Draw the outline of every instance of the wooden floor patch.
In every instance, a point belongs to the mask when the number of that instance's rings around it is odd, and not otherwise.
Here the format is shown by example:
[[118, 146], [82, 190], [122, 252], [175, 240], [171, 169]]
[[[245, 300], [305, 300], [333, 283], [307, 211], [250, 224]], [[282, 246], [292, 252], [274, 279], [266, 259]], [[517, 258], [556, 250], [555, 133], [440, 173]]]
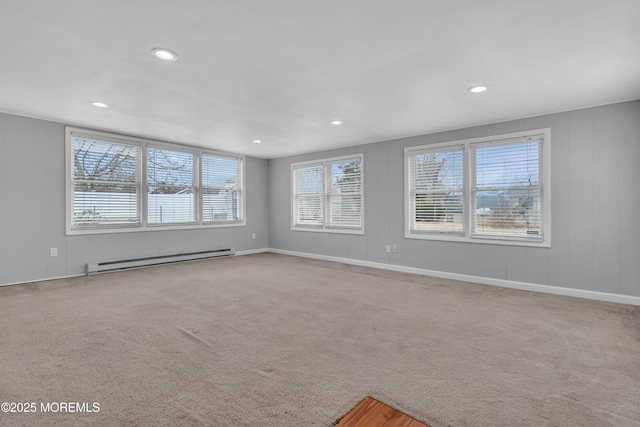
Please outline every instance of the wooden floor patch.
[[358, 404], [337, 423], [335, 427], [430, 427], [425, 424], [389, 406], [370, 397], [367, 397]]

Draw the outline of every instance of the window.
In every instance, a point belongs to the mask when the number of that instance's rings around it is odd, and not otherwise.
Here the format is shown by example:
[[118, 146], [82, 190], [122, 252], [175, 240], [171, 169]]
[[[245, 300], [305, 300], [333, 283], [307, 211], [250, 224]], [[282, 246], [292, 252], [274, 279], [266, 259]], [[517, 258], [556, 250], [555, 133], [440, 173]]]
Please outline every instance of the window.
[[405, 149], [406, 175], [406, 214], [405, 237], [412, 238], [539, 246], [550, 246], [550, 183], [549, 178], [550, 154], [550, 133], [548, 129], [410, 148]]
[[221, 223], [237, 221], [241, 221], [241, 214], [239, 201], [242, 200], [242, 175], [241, 164], [237, 158], [231, 157], [214, 156], [206, 154], [202, 156], [202, 201], [203, 221], [206, 223]]
[[473, 170], [473, 182], [471, 199], [473, 203], [472, 233], [480, 235], [510, 236], [521, 237], [541, 235], [541, 196], [540, 163], [541, 139], [510, 143], [489, 143], [489, 145], [470, 145], [472, 162], [475, 166]]
[[103, 140], [96, 140], [80, 136], [73, 138], [72, 148], [73, 154], [72, 172], [73, 178], [73, 204], [70, 220], [72, 228], [89, 228], [99, 225], [106, 228], [139, 226], [141, 222], [140, 205], [141, 175], [140, 177], [141, 148], [135, 145]]
[[67, 128], [68, 183], [67, 188], [67, 234], [73, 234], [136, 231], [163, 228], [167, 229], [189, 227], [222, 226], [244, 225], [243, 157], [217, 153], [171, 144], [161, 144], [156, 142], [98, 132]]
[[186, 152], [151, 147], [147, 149], [147, 224], [194, 223], [196, 219], [194, 167], [194, 154]]
[[364, 229], [363, 214], [363, 154], [352, 156], [310, 162], [292, 164], [292, 229], [297, 230], [336, 232], [349, 233], [363, 233]]
[[463, 205], [462, 201], [463, 191], [463, 147], [458, 147], [453, 149], [439, 150], [432, 150], [410, 156], [410, 171], [412, 184], [410, 199], [412, 214], [411, 230], [418, 232], [422, 231], [437, 232], [463, 232]]
[[315, 227], [322, 227], [324, 223], [324, 210], [323, 206], [324, 192], [323, 169], [322, 164], [300, 167], [294, 167], [293, 171], [294, 201], [294, 226], [302, 227], [306, 226]]

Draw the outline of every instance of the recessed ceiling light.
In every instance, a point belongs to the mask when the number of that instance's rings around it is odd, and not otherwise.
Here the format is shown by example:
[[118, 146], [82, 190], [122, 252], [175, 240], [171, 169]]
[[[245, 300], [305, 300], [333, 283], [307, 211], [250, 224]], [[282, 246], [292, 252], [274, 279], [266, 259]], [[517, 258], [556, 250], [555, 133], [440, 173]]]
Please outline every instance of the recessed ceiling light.
[[487, 86], [477, 85], [479, 86], [474, 86], [468, 89], [469, 92], [474, 93], [481, 93], [487, 91]]
[[162, 60], [167, 61], [174, 62], [172, 61], [177, 61], [178, 57], [177, 54], [167, 49], [161, 48], [155, 48], [150, 52], [156, 57]]
[[333, 120], [331, 123], [331, 124], [336, 126], [341, 124], [342, 122], [339, 120]]
[[103, 108], [107, 108], [110, 106], [107, 104], [102, 102], [96, 101], [91, 103], [93, 104], [92, 105], [96, 107]]
[[259, 140], [255, 139], [257, 140], [253, 140], [254, 143], [259, 144], [263, 141]]

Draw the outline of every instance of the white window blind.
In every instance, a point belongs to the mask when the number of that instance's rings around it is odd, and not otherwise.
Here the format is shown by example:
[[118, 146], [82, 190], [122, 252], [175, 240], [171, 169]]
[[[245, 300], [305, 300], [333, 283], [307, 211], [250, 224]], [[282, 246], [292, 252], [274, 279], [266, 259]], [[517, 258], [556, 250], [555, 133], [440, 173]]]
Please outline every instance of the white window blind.
[[194, 179], [194, 157], [193, 153], [150, 147], [147, 151], [147, 184], [148, 188], [147, 211], [147, 220], [149, 224], [178, 223], [196, 222], [196, 203]]
[[512, 236], [542, 236], [542, 213], [541, 209], [542, 191], [540, 174], [541, 148], [541, 138], [528, 138], [527, 139], [508, 143], [502, 142], [490, 144], [471, 144], [471, 154], [474, 166], [474, 182], [472, 198], [474, 215], [472, 233], [477, 234]]
[[202, 177], [202, 208], [203, 220], [206, 222], [216, 222], [239, 221], [241, 217], [242, 186], [241, 175], [241, 160], [233, 157], [226, 157], [203, 154], [202, 159], [201, 171]]
[[327, 227], [338, 228], [354, 228], [358, 229], [362, 227], [362, 185], [361, 162], [360, 158], [355, 158], [332, 162], [328, 162], [325, 166], [327, 180], [326, 187], [327, 213]]
[[294, 167], [293, 172], [293, 225], [301, 227], [322, 227], [324, 218], [323, 211], [324, 186], [323, 185], [323, 166], [320, 164], [302, 167]]
[[442, 150], [429, 150], [409, 155], [409, 174], [411, 221], [410, 227], [412, 232], [454, 232], [459, 233], [464, 231], [463, 186], [463, 147], [452, 147], [452, 149]]
[[139, 225], [141, 221], [139, 206], [139, 197], [141, 185], [140, 167], [141, 157], [141, 150], [139, 146], [74, 136], [71, 138], [72, 152], [72, 204], [71, 229], [118, 226], [122, 227]]
[[323, 160], [298, 164], [292, 164], [292, 228], [319, 231], [353, 233], [361, 233], [364, 227], [363, 214], [363, 156], [360, 155]]

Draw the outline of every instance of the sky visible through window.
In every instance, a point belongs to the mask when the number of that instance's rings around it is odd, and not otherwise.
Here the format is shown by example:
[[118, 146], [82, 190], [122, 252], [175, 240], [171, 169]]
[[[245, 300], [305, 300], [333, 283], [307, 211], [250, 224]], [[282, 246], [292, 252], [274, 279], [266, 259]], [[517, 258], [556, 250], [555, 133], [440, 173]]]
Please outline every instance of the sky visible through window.
[[202, 157], [202, 185], [208, 187], [224, 187], [237, 184], [238, 172], [238, 160], [233, 159], [205, 156]]
[[497, 188], [519, 186], [531, 186], [539, 184], [539, 169], [540, 141], [527, 141], [522, 143], [480, 147], [476, 148], [476, 187], [481, 188]]

